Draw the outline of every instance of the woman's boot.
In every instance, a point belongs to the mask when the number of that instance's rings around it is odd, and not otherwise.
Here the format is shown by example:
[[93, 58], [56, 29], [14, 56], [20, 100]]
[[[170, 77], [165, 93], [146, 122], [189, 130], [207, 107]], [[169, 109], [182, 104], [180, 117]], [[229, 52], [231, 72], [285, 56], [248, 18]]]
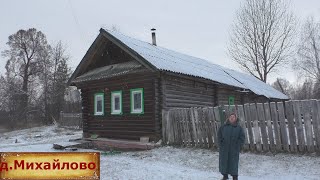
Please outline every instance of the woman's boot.
[[227, 180], [228, 179], [228, 175], [227, 174], [223, 174], [223, 176], [222, 180]]

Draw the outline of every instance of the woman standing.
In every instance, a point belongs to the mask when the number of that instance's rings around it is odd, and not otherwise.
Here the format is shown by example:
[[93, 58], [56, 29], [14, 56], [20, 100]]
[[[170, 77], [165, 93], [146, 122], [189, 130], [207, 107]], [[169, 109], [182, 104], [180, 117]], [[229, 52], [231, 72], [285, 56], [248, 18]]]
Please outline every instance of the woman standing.
[[237, 180], [238, 178], [239, 153], [241, 148], [244, 143], [245, 137], [244, 132], [242, 128], [238, 123], [237, 118], [235, 113], [231, 113], [225, 124], [223, 124], [220, 128], [218, 132], [219, 148], [219, 170], [220, 172], [223, 176], [222, 180], [224, 180], [228, 179], [228, 174], [230, 174], [233, 178], [233, 180]]

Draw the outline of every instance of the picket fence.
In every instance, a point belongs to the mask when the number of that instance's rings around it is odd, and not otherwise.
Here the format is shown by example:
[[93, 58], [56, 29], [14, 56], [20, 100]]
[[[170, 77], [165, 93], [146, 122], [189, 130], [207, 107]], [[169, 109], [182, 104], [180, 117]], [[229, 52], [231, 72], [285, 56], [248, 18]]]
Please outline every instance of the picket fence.
[[263, 103], [256, 103], [232, 106], [207, 107], [197, 108], [180, 108], [167, 110], [163, 110], [162, 115], [163, 139], [164, 143], [171, 145], [178, 145], [190, 147], [213, 148], [217, 148], [217, 133], [219, 128], [230, 112], [234, 112], [238, 115], [239, 123], [243, 128], [246, 136], [243, 149], [258, 152], [290, 152], [294, 153], [299, 152], [320, 152], [320, 100], [303, 100], [301, 101], [294, 101]]
[[60, 118], [58, 124], [63, 127], [67, 127], [79, 129], [82, 129], [82, 113], [68, 113], [60, 112]]

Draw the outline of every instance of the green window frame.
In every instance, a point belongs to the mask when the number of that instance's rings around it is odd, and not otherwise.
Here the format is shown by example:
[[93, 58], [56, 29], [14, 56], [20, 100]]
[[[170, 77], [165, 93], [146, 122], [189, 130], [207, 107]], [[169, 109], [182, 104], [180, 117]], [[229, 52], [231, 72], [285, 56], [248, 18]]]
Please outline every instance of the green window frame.
[[[114, 115], [121, 115], [123, 114], [122, 107], [122, 91], [112, 91], [111, 94], [111, 114]], [[119, 97], [119, 109], [115, 109], [116, 104], [115, 102], [115, 98], [118, 97]]]
[[[130, 104], [131, 114], [144, 114], [144, 89], [142, 88], [136, 88], [134, 89], [130, 89]], [[140, 100], [141, 101], [137, 102], [136, 101], [135, 95], [138, 95], [138, 94], [142, 94], [140, 96]], [[139, 107], [140, 105], [140, 109]], [[137, 97], [139, 96], [136, 96]], [[136, 106], [138, 107], [135, 107]]]
[[[97, 116], [103, 116], [104, 114], [104, 93], [95, 93], [94, 96], [94, 115]], [[101, 105], [97, 104], [101, 102]]]
[[235, 97], [233, 96], [229, 96], [228, 99], [228, 104], [230, 105], [234, 105], [235, 101]]

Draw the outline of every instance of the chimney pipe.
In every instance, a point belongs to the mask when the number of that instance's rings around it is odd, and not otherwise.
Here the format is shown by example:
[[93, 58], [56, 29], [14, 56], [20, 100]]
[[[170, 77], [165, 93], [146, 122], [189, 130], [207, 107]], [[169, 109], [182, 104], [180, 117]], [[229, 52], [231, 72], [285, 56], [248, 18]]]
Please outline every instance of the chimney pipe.
[[154, 28], [151, 29], [152, 35], [152, 45], [156, 46], [156, 34], [155, 33], [156, 29]]

